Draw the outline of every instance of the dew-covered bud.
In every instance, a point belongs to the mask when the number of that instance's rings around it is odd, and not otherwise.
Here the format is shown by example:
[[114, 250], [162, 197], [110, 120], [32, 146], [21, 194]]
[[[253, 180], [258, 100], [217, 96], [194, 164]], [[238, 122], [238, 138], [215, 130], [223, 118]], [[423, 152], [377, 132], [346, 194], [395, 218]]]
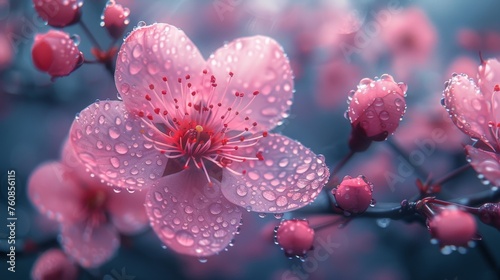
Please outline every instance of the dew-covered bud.
[[307, 251], [312, 249], [314, 238], [315, 233], [313, 229], [309, 226], [309, 222], [305, 220], [291, 219], [293, 220], [285, 220], [281, 222], [276, 232], [276, 242], [282, 247], [284, 251], [287, 256], [293, 256], [302, 257], [306, 255]]
[[128, 17], [130, 13], [130, 9], [126, 8], [119, 4], [116, 4], [114, 0], [110, 0], [106, 5], [103, 12], [101, 19], [102, 19], [101, 26], [105, 27], [111, 37], [118, 39], [123, 36], [124, 31], [129, 23]]
[[79, 21], [81, 16], [81, 8], [84, 2], [80, 0], [33, 0], [34, 7], [39, 16], [51, 26], [56, 27], [64, 27], [75, 23]]
[[500, 230], [500, 205], [497, 203], [486, 203], [479, 208], [479, 218], [482, 222], [486, 224], [494, 227]]
[[407, 87], [405, 83], [396, 83], [391, 75], [384, 74], [379, 78], [374, 80], [367, 78], [362, 79], [356, 89], [349, 98], [349, 106], [347, 114], [352, 126], [351, 140], [349, 144], [352, 151], [361, 151], [366, 149], [369, 145], [371, 141], [382, 141], [395, 131], [406, 109], [406, 103], [405, 98]]
[[450, 208], [446, 208], [428, 221], [428, 228], [433, 238], [436, 238], [441, 246], [457, 246], [466, 247], [469, 241], [473, 239], [476, 233], [476, 223], [474, 218], [471, 214], [454, 207]]
[[55, 30], [51, 30], [44, 34], [37, 34], [35, 37], [32, 49], [32, 56], [35, 66], [41, 71], [46, 72], [53, 77], [59, 77], [68, 75], [83, 63], [83, 55], [74, 42], [67, 33]]
[[347, 214], [359, 214], [364, 212], [369, 206], [373, 204], [372, 194], [373, 192], [373, 184], [367, 181], [365, 177], [361, 175], [355, 178], [349, 176], [345, 176], [342, 181], [337, 187], [332, 190], [332, 193], [334, 196], [338, 207], [342, 209]]
[[77, 267], [75, 266], [61, 250], [57, 249], [51, 249], [42, 254], [37, 260], [33, 266], [31, 273], [33, 279], [37, 280], [54, 279], [66, 279], [68, 280], [77, 279], [78, 273]]

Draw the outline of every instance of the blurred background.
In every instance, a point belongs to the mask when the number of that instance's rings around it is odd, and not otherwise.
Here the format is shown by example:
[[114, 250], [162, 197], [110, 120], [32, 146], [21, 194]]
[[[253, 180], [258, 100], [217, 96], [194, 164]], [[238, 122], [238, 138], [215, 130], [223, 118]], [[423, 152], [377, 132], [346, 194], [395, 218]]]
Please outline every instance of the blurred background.
[[[260, 34], [270, 36], [280, 42], [290, 59], [295, 77], [295, 95], [290, 116], [277, 131], [301, 142], [316, 153], [325, 155], [328, 165], [332, 167], [348, 153], [347, 142], [351, 126], [344, 116], [348, 92], [354, 89], [361, 78], [391, 74], [396, 81], [408, 84], [407, 111], [399, 128], [389, 141], [375, 144], [365, 153], [356, 155], [337, 175], [365, 175], [374, 185], [374, 198], [379, 202], [399, 202], [418, 193], [414, 179], [438, 178], [466, 163], [462, 145], [472, 142], [452, 124], [440, 102], [444, 83], [454, 72], [465, 73], [475, 78], [480, 61], [478, 51], [485, 58], [496, 57], [500, 52], [500, 2], [493, 0], [474, 1], [346, 0], [182, 0], [154, 1], [116, 0], [131, 10], [129, 32], [139, 21], [168, 23], [182, 28], [206, 58], [219, 47], [235, 38]], [[287, 259], [273, 240], [273, 229], [280, 221], [271, 215], [263, 217], [245, 211], [241, 231], [228, 251], [209, 258], [206, 263], [162, 249], [160, 241], [150, 229], [136, 236], [122, 236], [120, 249], [111, 260], [98, 268], [80, 271], [80, 279], [387, 279], [497, 279], [479, 248], [471, 248], [465, 253], [442, 254], [439, 247], [430, 243], [430, 236], [424, 224], [364, 218], [356, 219], [343, 228], [332, 226], [319, 230], [315, 247], [328, 253], [319, 257], [313, 254], [305, 261]], [[17, 184], [16, 204], [17, 218], [16, 237], [18, 242], [15, 274], [6, 271], [7, 230], [0, 226], [1, 279], [29, 279], [32, 265], [44, 250], [57, 246], [58, 225], [38, 214], [26, 196], [26, 184], [31, 172], [41, 163], [57, 159], [75, 114], [97, 99], [116, 99], [117, 93], [112, 75], [101, 64], [86, 64], [67, 77], [51, 80], [50, 76], [35, 69], [31, 56], [34, 35], [51, 29], [35, 13], [31, 0], [0, 0], [0, 148], [1, 196], [0, 221], [6, 221], [7, 170], [15, 169]], [[102, 10], [107, 2], [98, 0], [84, 0], [82, 18], [101, 45], [108, 46], [112, 41], [100, 25]], [[446, 199], [461, 197], [487, 189], [471, 169], [444, 187], [442, 197]], [[321, 195], [314, 204], [284, 216], [309, 218], [313, 226], [337, 218], [313, 214], [325, 212], [328, 200]], [[433, 141], [434, 148], [416, 168], [401, 172], [405, 154], [420, 152], [419, 141]], [[498, 230], [479, 224], [484, 244], [491, 250], [494, 262], [500, 263]], [[81, 37], [79, 49], [91, 60], [91, 43], [77, 24], [63, 30]], [[435, 142], [431, 133], [437, 129], [445, 130], [445, 141]]]

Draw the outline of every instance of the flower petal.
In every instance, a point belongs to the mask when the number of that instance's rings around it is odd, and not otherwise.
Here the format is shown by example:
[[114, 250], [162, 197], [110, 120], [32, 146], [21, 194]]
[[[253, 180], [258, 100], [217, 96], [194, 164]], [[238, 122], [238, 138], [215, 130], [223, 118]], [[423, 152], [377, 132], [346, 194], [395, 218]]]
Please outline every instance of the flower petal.
[[486, 100], [490, 100], [492, 94], [495, 86], [500, 84], [500, 62], [496, 59], [488, 59], [479, 66], [477, 78], [478, 78], [478, 85]]
[[126, 192], [114, 193], [110, 196], [108, 204], [108, 209], [111, 215], [112, 222], [121, 233], [134, 234], [145, 228], [148, 224], [148, 218], [144, 207], [146, 192], [144, 191], [136, 191], [138, 192], [130, 193]]
[[146, 208], [152, 227], [160, 239], [170, 248], [179, 253], [201, 257], [215, 254], [223, 250], [232, 240], [239, 226], [241, 215], [240, 208], [226, 200], [220, 191], [221, 187], [219, 182], [212, 179], [213, 184], [209, 185], [204, 173], [194, 168], [185, 170], [163, 178], [148, 192], [146, 200]]
[[133, 189], [143, 189], [151, 182], [162, 176], [168, 159], [154, 148], [152, 143], [144, 137], [153, 137], [153, 132], [140, 120], [128, 113], [122, 102], [116, 101], [99, 101], [84, 109], [74, 121], [70, 131], [70, 140], [74, 150], [78, 157], [90, 171], [109, 183], [117, 187]]
[[[238, 117], [240, 122], [243, 122], [245, 117], [249, 116], [251, 123], [256, 121], [261, 131], [270, 130], [276, 126], [283, 118], [287, 117], [289, 108], [292, 104], [293, 88], [293, 77], [289, 61], [281, 46], [277, 42], [270, 38], [262, 36], [256, 36], [237, 39], [217, 50], [207, 61], [208, 66], [214, 74], [219, 89], [215, 98], [222, 99], [222, 104], [233, 104], [235, 91], [244, 92], [246, 96], [252, 96], [255, 91], [260, 92], [248, 107], [241, 111]], [[228, 85], [228, 76], [230, 71], [234, 74]], [[241, 110], [248, 102], [242, 102]], [[238, 111], [239, 106], [232, 109]], [[227, 88], [227, 90], [219, 90]]]
[[260, 151], [264, 159], [260, 161], [249, 161], [229, 166], [239, 172], [247, 171], [245, 175], [236, 175], [224, 169], [222, 181], [222, 192], [227, 199], [235, 204], [257, 212], [282, 213], [302, 207], [313, 201], [319, 193], [329, 177], [329, 172], [322, 154], [318, 156], [298, 142], [278, 134], [271, 134], [261, 140], [253, 147], [249, 148], [244, 152], [251, 156]]
[[57, 162], [49, 162], [37, 167], [30, 177], [28, 184], [28, 196], [37, 209], [42, 213], [59, 222], [70, 222], [78, 220], [82, 218], [82, 208], [81, 201], [83, 195], [83, 191], [76, 176], [72, 172], [68, 170], [61, 164]]
[[61, 230], [62, 240], [62, 246], [65, 252], [72, 257], [82, 266], [87, 268], [99, 266], [111, 258], [119, 246], [119, 239], [118, 234], [115, 229], [111, 224], [105, 224], [95, 227], [86, 226], [85, 222], [75, 224], [62, 224]]
[[[135, 29], [125, 40], [118, 55], [115, 76], [116, 86], [128, 109], [132, 111], [142, 111], [158, 119], [160, 118], [153, 112], [155, 108], [167, 109], [167, 111], [173, 108], [173, 98], [181, 99], [181, 87], [177, 80], [180, 78], [184, 79], [189, 74], [194, 85], [199, 83], [194, 79], [201, 78], [205, 61], [196, 47], [184, 33], [176, 27], [161, 23], [151, 25]], [[163, 96], [161, 90], [168, 90], [172, 96]], [[163, 77], [167, 78], [167, 82], [163, 81]], [[145, 95], [149, 94], [148, 100]], [[152, 84], [154, 88], [150, 88]]]
[[447, 83], [444, 92], [444, 96], [445, 106], [448, 111], [453, 122], [460, 130], [471, 137], [482, 141], [486, 143], [496, 143], [496, 141], [491, 134], [488, 125], [489, 121], [492, 121], [490, 115], [491, 110], [490, 103], [486, 102], [485, 98], [476, 86], [473, 80], [470, 80], [467, 75], [462, 74], [452, 77]]
[[77, 268], [60, 249], [50, 249], [45, 252], [38, 258], [33, 266], [31, 273], [33, 280], [56, 279], [64, 279], [69, 280], [78, 279], [78, 272]]
[[470, 160], [470, 163], [474, 169], [477, 173], [483, 175], [492, 185], [496, 186], [500, 186], [500, 155], [496, 153], [490, 152], [475, 148], [469, 145], [468, 144], [465, 148], [467, 154]]

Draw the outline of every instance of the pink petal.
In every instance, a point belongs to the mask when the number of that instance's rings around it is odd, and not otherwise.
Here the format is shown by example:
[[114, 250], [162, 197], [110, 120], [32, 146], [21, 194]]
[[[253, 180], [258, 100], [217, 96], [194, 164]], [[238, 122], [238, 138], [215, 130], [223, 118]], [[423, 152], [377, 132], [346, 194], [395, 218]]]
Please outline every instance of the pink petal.
[[152, 181], [162, 176], [168, 159], [154, 148], [151, 142], [144, 137], [153, 137], [152, 131], [140, 120], [128, 113], [121, 101], [101, 101], [93, 104], [82, 111], [73, 123], [70, 133], [70, 140], [74, 150], [78, 157], [90, 171], [114, 186], [132, 189], [143, 189]]
[[[173, 110], [173, 98], [181, 99], [181, 85], [177, 82], [178, 78], [185, 79], [186, 75], [190, 75], [193, 85], [198, 85], [205, 62], [198, 50], [184, 32], [173, 26], [161, 23], [155, 24], [135, 29], [125, 40], [119, 52], [116, 65], [115, 80], [116, 86], [127, 107], [132, 111], [142, 111], [158, 119], [160, 118], [153, 112], [155, 108], [167, 109], [167, 111]], [[168, 96], [162, 96], [162, 90], [168, 90]], [[150, 102], [146, 98], [146, 93], [151, 97]], [[163, 81], [163, 77], [167, 78], [168, 82]], [[154, 86], [152, 90], [149, 85]]]
[[449, 113], [454, 124], [461, 130], [472, 138], [479, 139], [486, 143], [496, 143], [496, 141], [491, 134], [488, 125], [491, 120], [490, 114], [491, 108], [489, 103], [485, 101], [485, 97], [478, 89], [473, 81], [469, 79], [467, 75], [461, 74], [453, 77], [449, 80], [443, 94], [444, 96], [445, 106]]
[[146, 208], [152, 227], [158, 236], [166, 246], [179, 253], [201, 257], [215, 254], [223, 250], [232, 240], [240, 222], [241, 212], [237, 206], [226, 200], [220, 190], [222, 185], [212, 178], [213, 185], [209, 185], [204, 173], [194, 168], [165, 177], [152, 188], [148, 192], [146, 200]]
[[469, 145], [464, 148], [470, 160], [470, 163], [474, 169], [477, 173], [483, 175], [492, 185], [496, 186], [500, 186], [500, 155], [496, 153], [485, 151], [481, 149], [477, 149]]
[[32, 202], [39, 211], [47, 216], [60, 222], [69, 222], [81, 219], [83, 214], [82, 210], [81, 199], [83, 195], [83, 190], [79, 184], [78, 178], [70, 171], [58, 162], [50, 162], [40, 165], [31, 175], [28, 184], [28, 196]]
[[493, 92], [496, 85], [500, 85], [500, 62], [496, 59], [488, 59], [479, 66], [477, 78], [478, 78], [478, 85], [480, 89], [486, 100], [490, 100]]
[[139, 232], [148, 225], [148, 218], [144, 206], [146, 194], [144, 190], [132, 193], [124, 192], [111, 194], [108, 203], [108, 209], [111, 214], [112, 222], [121, 233], [132, 234]]
[[[235, 92], [242, 92], [246, 95], [252, 95], [256, 91], [260, 92], [248, 107], [240, 112], [239, 119], [241, 121], [248, 116], [252, 122], [257, 122], [261, 131], [273, 129], [286, 115], [292, 102], [293, 90], [293, 76], [288, 59], [282, 48], [277, 42], [270, 38], [262, 36], [254, 36], [235, 40], [216, 51], [207, 62], [208, 66], [213, 72], [218, 85], [217, 98], [224, 98], [222, 104], [232, 104]], [[235, 74], [227, 84], [229, 71]]]
[[115, 229], [111, 224], [105, 224], [95, 227], [88, 226], [84, 223], [78, 223], [76, 224], [62, 224], [61, 230], [62, 240], [62, 246], [65, 252], [72, 257], [82, 266], [87, 268], [99, 266], [110, 259], [118, 248], [119, 246], [119, 239], [118, 234]]
[[253, 147], [249, 148], [244, 152], [250, 155], [255, 155], [258, 151], [262, 151], [263, 161], [248, 161], [244, 163], [230, 166], [239, 172], [247, 171], [245, 175], [236, 175], [224, 169], [222, 183], [222, 192], [227, 199], [237, 205], [244, 207], [248, 210], [259, 212], [282, 213], [302, 207], [313, 201], [319, 193], [329, 177], [329, 172], [322, 155], [318, 156], [298, 142], [277, 134], [271, 134], [262, 139]]
[[77, 267], [75, 266], [61, 250], [57, 249], [50, 249], [42, 254], [36, 261], [32, 268], [31, 275], [34, 280], [62, 279], [68, 280], [77, 279], [78, 273]]

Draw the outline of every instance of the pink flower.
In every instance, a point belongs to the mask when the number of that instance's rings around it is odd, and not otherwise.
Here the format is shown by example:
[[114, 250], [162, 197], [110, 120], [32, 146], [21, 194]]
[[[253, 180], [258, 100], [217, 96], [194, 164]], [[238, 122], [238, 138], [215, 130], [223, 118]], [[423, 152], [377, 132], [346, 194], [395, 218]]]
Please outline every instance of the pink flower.
[[42, 280], [61, 279], [70, 280], [78, 278], [78, 272], [77, 268], [67, 257], [61, 250], [57, 249], [50, 249], [42, 254], [36, 261], [31, 271], [32, 279], [37, 280]]
[[62, 246], [67, 254], [74, 258], [79, 264], [85, 267], [93, 267], [98, 266], [108, 260], [119, 247], [119, 238], [117, 230], [127, 234], [135, 233], [143, 229], [147, 224], [147, 217], [143, 207], [145, 194], [114, 193], [110, 187], [102, 183], [96, 178], [92, 178], [83, 171], [84, 167], [80, 165], [75, 165], [76, 161], [69, 145], [65, 145], [63, 153], [63, 162], [49, 162], [41, 165], [32, 173], [28, 185], [28, 195], [32, 202], [40, 212], [59, 222], [61, 226]]
[[[381, 32], [381, 38], [393, 56], [393, 69], [397, 74], [405, 79], [410, 78], [411, 70], [417, 66], [425, 64], [431, 55], [437, 43], [437, 33], [435, 28], [432, 23], [426, 15], [424, 11], [416, 7], [411, 7], [393, 15]], [[379, 19], [379, 22], [384, 22], [384, 19]]]
[[331, 109], [341, 104], [345, 106], [345, 101], [353, 85], [354, 85], [361, 79], [359, 67], [353, 64], [347, 63], [346, 59], [336, 59], [328, 63], [319, 67], [318, 79], [315, 96], [316, 102], [321, 108], [327, 109]]
[[384, 28], [383, 32], [381, 32], [382, 39], [386, 44], [394, 55], [398, 56], [402, 56], [409, 59], [414, 62], [420, 62], [427, 59], [431, 53], [437, 41], [437, 36], [435, 28], [426, 15], [421, 9], [415, 7], [404, 9], [401, 13], [394, 14], [389, 23]]
[[70, 138], [76, 153], [90, 171], [103, 180], [117, 187], [142, 190], [147, 189], [146, 207], [152, 227], [163, 242], [177, 252], [201, 257], [217, 253], [228, 245], [239, 225], [242, 206], [250, 211], [279, 213], [296, 209], [308, 204], [318, 195], [329, 175], [324, 159], [297, 142], [284, 136], [268, 132], [279, 124], [292, 103], [293, 83], [289, 62], [280, 45], [270, 38], [260, 36], [237, 39], [218, 50], [206, 61], [186, 35], [176, 27], [165, 24], [155, 24], [135, 29], [126, 39], [118, 55], [115, 78], [117, 88], [124, 101], [98, 102], [84, 109], [71, 127]]
[[446, 87], [444, 91], [444, 105], [448, 111], [454, 124], [463, 132], [471, 137], [475, 142], [474, 146], [469, 145], [465, 147], [468, 157], [473, 168], [487, 180], [496, 186], [500, 185], [500, 124], [498, 102], [500, 87], [500, 64], [497, 59], [484, 60], [479, 67], [478, 76], [478, 87], [474, 81], [465, 74], [455, 75], [446, 83]]

